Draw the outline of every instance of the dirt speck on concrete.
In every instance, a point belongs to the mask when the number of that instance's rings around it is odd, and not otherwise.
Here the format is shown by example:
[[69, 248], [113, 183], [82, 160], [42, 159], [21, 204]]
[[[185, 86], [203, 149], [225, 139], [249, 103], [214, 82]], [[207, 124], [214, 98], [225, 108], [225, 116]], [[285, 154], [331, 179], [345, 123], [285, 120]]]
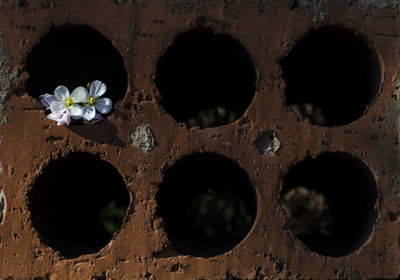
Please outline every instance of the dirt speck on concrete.
[[150, 152], [154, 149], [155, 145], [155, 140], [154, 135], [149, 125], [144, 125], [140, 126], [137, 126], [131, 134], [132, 142], [133, 140], [133, 145], [139, 149], [145, 152]]
[[279, 149], [281, 144], [275, 132], [271, 130], [263, 130], [260, 135], [256, 138], [255, 144], [258, 149], [260, 154], [265, 155], [275, 155], [276, 153]]

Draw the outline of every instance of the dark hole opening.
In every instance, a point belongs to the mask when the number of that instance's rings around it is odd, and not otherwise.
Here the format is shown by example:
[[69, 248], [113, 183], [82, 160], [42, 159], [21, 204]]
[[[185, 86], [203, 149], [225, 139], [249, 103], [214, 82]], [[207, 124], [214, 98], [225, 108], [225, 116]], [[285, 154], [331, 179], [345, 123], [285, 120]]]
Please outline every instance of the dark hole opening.
[[127, 73], [124, 67], [124, 62], [122, 57], [118, 51], [108, 39], [91, 27], [84, 25], [70, 25], [69, 24], [56, 27], [52, 27], [48, 33], [42, 38], [38, 44], [34, 46], [27, 58], [26, 65], [29, 77], [26, 83], [26, 90], [33, 97], [38, 98], [40, 94], [48, 93], [53, 94], [56, 87], [60, 85], [65, 85], [71, 93], [76, 87], [81, 86], [86, 87], [88, 83], [99, 80], [105, 83], [107, 87], [107, 91], [103, 96], [110, 98], [114, 104], [125, 96], [128, 84]]
[[249, 232], [255, 219], [257, 206], [256, 193], [246, 172], [234, 161], [221, 155], [210, 153], [197, 153], [181, 159], [165, 172], [164, 181], [160, 184], [157, 199], [158, 204], [157, 213], [163, 218], [165, 229], [171, 243], [172, 248], [181, 254], [206, 257], [217, 255], [229, 251], [239, 243]]
[[161, 96], [161, 104], [169, 114], [173, 116], [178, 122], [185, 122], [189, 127], [198, 126], [202, 128], [219, 126], [231, 123], [238, 119], [244, 114], [254, 97], [257, 74], [252, 58], [244, 46], [238, 41], [229, 35], [216, 33], [209, 27], [199, 27], [185, 33], [178, 35], [172, 44], [158, 62], [155, 81]]
[[65, 158], [53, 160], [45, 167], [42, 174], [38, 177], [29, 193], [29, 206], [31, 213], [31, 219], [34, 227], [38, 232], [41, 239], [45, 244], [60, 252], [61, 255], [67, 258], [74, 258], [84, 254], [96, 253], [110, 241], [114, 233], [121, 228], [130, 201], [130, 197], [123, 179], [115, 167], [95, 155], [80, 152], [72, 154]]
[[[3, 219], [3, 215], [4, 215], [3, 213], [5, 204], [4, 195], [1, 188], [0, 189], [0, 224], [2, 223]], [[1, 245], [1, 241], [0, 243]]]
[[284, 178], [283, 188], [280, 202], [287, 215], [287, 226], [309, 249], [325, 256], [339, 257], [348, 255], [356, 251], [365, 242], [372, 231], [378, 215], [375, 205], [378, 196], [376, 183], [373, 175], [367, 166], [360, 160], [344, 153], [336, 153], [326, 152], [314, 159], [310, 157], [292, 167]]
[[301, 116], [308, 119], [314, 124], [322, 126], [334, 126], [347, 124], [360, 118], [379, 92], [381, 81], [381, 70], [379, 58], [374, 48], [365, 38], [351, 30], [338, 26], [326, 26], [316, 29], [312, 29], [302, 38], [296, 44], [287, 56], [281, 60], [282, 76], [286, 83], [286, 104], [291, 107]]

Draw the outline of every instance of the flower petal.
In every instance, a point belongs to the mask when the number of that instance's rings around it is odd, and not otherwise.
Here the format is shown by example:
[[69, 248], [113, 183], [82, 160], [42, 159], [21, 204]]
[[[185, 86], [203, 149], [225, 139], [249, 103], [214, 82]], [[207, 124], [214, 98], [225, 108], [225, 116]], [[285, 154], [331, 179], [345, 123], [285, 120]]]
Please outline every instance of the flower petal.
[[67, 111], [70, 115], [72, 119], [78, 119], [82, 118], [83, 110], [83, 109], [80, 105], [76, 104], [73, 104], [67, 108]]
[[71, 123], [71, 117], [69, 113], [67, 112], [65, 112], [62, 117], [58, 122], [57, 125], [61, 125], [65, 124], [68, 125]]
[[100, 113], [96, 111], [95, 117], [94, 118], [91, 122], [91, 124], [97, 123], [98, 122], [104, 119]]
[[107, 98], [101, 98], [96, 100], [96, 108], [100, 113], [105, 114], [109, 113], [111, 111], [112, 107], [112, 103], [111, 99]]
[[90, 96], [96, 97], [95, 98], [95, 99], [99, 98], [101, 96], [105, 93], [107, 89], [106, 85], [102, 82], [98, 80], [96, 80], [92, 82], [90, 86]]
[[57, 100], [62, 101], [71, 96], [68, 89], [64, 86], [59, 86], [55, 89], [54, 94]]
[[46, 109], [50, 109], [50, 105], [53, 101], [57, 101], [56, 100], [55, 96], [47, 93], [43, 94], [45, 95], [40, 95], [39, 98], [43, 106], [45, 106]]
[[89, 94], [87, 90], [83, 87], [77, 87], [76, 90], [75, 88], [71, 94], [71, 97], [74, 103], [81, 103], [88, 102], [89, 96]]
[[45, 97], [44, 97], [48, 104], [50, 104], [55, 101], [57, 101], [56, 97], [53, 95], [49, 94], [45, 94]]
[[64, 114], [62, 113], [50, 113], [47, 117], [47, 118], [55, 121], [59, 121], [62, 118]]
[[82, 116], [84, 120], [90, 121], [95, 118], [96, 114], [96, 111], [94, 107], [88, 104], [86, 105], [85, 105], [83, 109], [83, 113]]
[[55, 101], [50, 104], [50, 108], [53, 113], [61, 113], [65, 111], [66, 109], [64, 102], [65, 101]]

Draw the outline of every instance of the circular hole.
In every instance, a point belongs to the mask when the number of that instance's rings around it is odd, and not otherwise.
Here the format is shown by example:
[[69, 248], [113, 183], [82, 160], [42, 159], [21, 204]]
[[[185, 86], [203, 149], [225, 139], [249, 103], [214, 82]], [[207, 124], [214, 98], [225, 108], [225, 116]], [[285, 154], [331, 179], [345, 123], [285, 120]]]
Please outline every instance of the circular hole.
[[78, 152], [71, 154], [67, 157], [51, 160], [37, 179], [29, 193], [29, 206], [33, 226], [37, 230], [42, 241], [47, 245], [60, 252], [61, 255], [67, 258], [73, 258], [85, 254], [96, 253], [109, 242], [115, 232], [120, 229], [130, 201], [130, 197], [123, 179], [117, 170], [109, 163], [102, 160], [96, 155]]
[[334, 153], [326, 152], [314, 159], [310, 157], [292, 167], [285, 176], [280, 202], [287, 215], [287, 226], [309, 249], [323, 255], [337, 257], [349, 255], [358, 249], [365, 242], [372, 231], [378, 215], [375, 205], [378, 196], [376, 183], [373, 175], [367, 166], [360, 160], [344, 153]]
[[177, 121], [186, 123], [189, 127], [198, 126], [202, 128], [219, 126], [231, 123], [238, 119], [244, 114], [254, 97], [257, 74], [252, 58], [244, 46], [238, 41], [229, 35], [216, 33], [209, 27], [199, 27], [179, 35], [158, 62], [155, 81], [161, 96], [161, 104], [169, 114], [173, 116]]
[[27, 58], [26, 65], [29, 77], [26, 83], [26, 89], [29, 94], [36, 98], [45, 93], [53, 94], [56, 87], [60, 85], [65, 85], [71, 93], [76, 87], [81, 86], [86, 87], [88, 83], [99, 80], [105, 83], [107, 87], [107, 91], [103, 96], [110, 98], [114, 104], [118, 101], [123, 99], [126, 92], [128, 83], [127, 76], [122, 56], [109, 40], [97, 31], [91, 27], [83, 25], [68, 25], [70, 24], [57, 27], [52, 27], [50, 31], [42, 38], [38, 44], [33, 47]]
[[196, 153], [181, 159], [165, 172], [164, 181], [160, 184], [157, 199], [158, 204], [157, 213], [164, 221], [165, 229], [174, 250], [181, 254], [206, 257], [217, 255], [229, 251], [239, 243], [249, 232], [255, 219], [257, 206], [256, 193], [246, 172], [235, 162], [230, 159], [217, 154], [209, 153]]
[[351, 30], [338, 26], [327, 26], [316, 29], [312, 29], [302, 38], [296, 44], [287, 56], [281, 60], [282, 76], [286, 83], [286, 104], [302, 117], [309, 119], [312, 124], [323, 126], [335, 126], [347, 124], [360, 118], [379, 92], [381, 81], [381, 71], [380, 60], [374, 48], [365, 38]]

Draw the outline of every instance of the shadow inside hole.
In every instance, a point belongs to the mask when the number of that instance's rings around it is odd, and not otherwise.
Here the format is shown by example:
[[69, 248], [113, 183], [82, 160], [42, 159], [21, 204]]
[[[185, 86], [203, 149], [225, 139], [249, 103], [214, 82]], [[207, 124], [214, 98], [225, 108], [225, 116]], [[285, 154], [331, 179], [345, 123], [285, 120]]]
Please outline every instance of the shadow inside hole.
[[209, 27], [198, 27], [176, 37], [173, 43], [159, 60], [157, 66], [155, 82], [162, 98], [160, 102], [167, 112], [174, 117], [176, 121], [186, 123], [189, 127], [198, 126], [202, 128], [209, 127], [214, 127], [231, 123], [240, 118], [247, 109], [254, 97], [257, 74], [252, 58], [244, 46], [238, 41], [229, 35], [216, 33]]
[[56, 87], [60, 85], [64, 85], [69, 89], [70, 93], [78, 86], [87, 87], [88, 84], [98, 79], [106, 84], [107, 90], [103, 97], [111, 98], [114, 105], [124, 98], [127, 89], [128, 81], [123, 59], [119, 52], [107, 38], [91, 27], [84, 25], [73, 25], [68, 24], [56, 27], [53, 26], [47, 34], [41, 38], [40, 42], [33, 47], [27, 58], [26, 66], [29, 76], [25, 86], [27, 91], [31, 96], [36, 98], [45, 93], [53, 94]]
[[337, 257], [349, 255], [362, 246], [372, 232], [378, 213], [375, 207], [378, 195], [376, 183], [373, 175], [367, 166], [362, 161], [344, 153], [333, 153], [327, 152], [314, 159], [310, 157], [292, 167], [284, 178], [283, 188], [280, 202], [287, 215], [287, 226], [309, 249], [323, 255]]
[[220, 155], [209, 153], [198, 153], [183, 158], [166, 171], [163, 182], [159, 186], [157, 197], [158, 206], [157, 213], [164, 221], [164, 228], [174, 250], [181, 254], [206, 257], [213, 256], [227, 252], [236, 246], [249, 232], [255, 219], [257, 206], [256, 193], [246, 172], [234, 161]]
[[125, 143], [122, 139], [118, 137], [118, 130], [114, 123], [107, 119], [106, 119], [94, 124], [81, 126], [75, 125], [77, 126], [69, 126], [69, 129], [75, 133], [87, 139], [93, 140], [101, 144], [105, 143], [111, 145], [115, 146], [124, 147]]
[[121, 228], [130, 201], [130, 197], [123, 179], [116, 169], [109, 163], [102, 160], [96, 155], [78, 152], [56, 160], [51, 160], [37, 179], [29, 193], [29, 206], [33, 226], [37, 230], [42, 241], [67, 258], [74, 258], [84, 254], [96, 253], [110, 241], [114, 233]]
[[[5, 202], [4, 193], [2, 192], [2, 188], [0, 188], [0, 224], [2, 223], [4, 214]], [[1, 170], [1, 165], [0, 168]]]
[[286, 104], [301, 116], [308, 119], [314, 124], [322, 126], [334, 126], [347, 124], [360, 118], [379, 92], [381, 81], [381, 69], [380, 60], [373, 46], [364, 38], [352, 30], [337, 26], [327, 26], [316, 29], [312, 29], [302, 38], [296, 44], [287, 56], [281, 60], [282, 76], [286, 83]]

